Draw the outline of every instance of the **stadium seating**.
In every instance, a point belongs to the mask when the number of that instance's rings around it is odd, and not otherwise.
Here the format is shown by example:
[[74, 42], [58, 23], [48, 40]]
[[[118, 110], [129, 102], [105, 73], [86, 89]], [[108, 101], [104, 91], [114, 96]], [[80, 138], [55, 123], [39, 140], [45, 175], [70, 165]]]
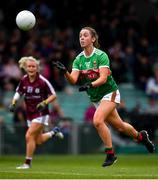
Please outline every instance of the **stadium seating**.
[[71, 94], [67, 94], [64, 92], [58, 92], [58, 100], [64, 112], [64, 114], [66, 117], [70, 117], [75, 120], [73, 121], [82, 122], [83, 120], [83, 116], [86, 109], [89, 105], [90, 102], [86, 94], [87, 93], [79, 93], [77, 88], [74, 88], [72, 93]]
[[[86, 93], [79, 93], [77, 88], [74, 88], [72, 93], [71, 94], [67, 94], [64, 92], [58, 92], [58, 99], [61, 106], [64, 112], [65, 116], [70, 117], [75, 121], [80, 122], [83, 120], [84, 113], [86, 109], [90, 104], [90, 101]], [[125, 102], [128, 110], [130, 110], [135, 107], [136, 104], [139, 103], [144, 107], [147, 102], [147, 97], [145, 93], [138, 89], [132, 84], [128, 83], [124, 83], [126, 84], [121, 84], [120, 83], [119, 88], [121, 95], [121, 100], [122, 98]]]
[[129, 83], [124, 83], [119, 85], [119, 89], [121, 94], [121, 100], [122, 98], [125, 102], [128, 110], [130, 110], [135, 107], [135, 105], [139, 103], [144, 108], [146, 106], [147, 102], [147, 94], [146, 96], [145, 92], [142, 91], [134, 86], [133, 84]]

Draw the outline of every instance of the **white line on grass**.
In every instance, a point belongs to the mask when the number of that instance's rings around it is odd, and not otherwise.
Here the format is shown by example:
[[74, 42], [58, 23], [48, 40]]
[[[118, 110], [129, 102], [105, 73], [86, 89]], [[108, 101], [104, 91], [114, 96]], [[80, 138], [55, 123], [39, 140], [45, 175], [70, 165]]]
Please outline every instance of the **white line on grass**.
[[[39, 171], [35, 171], [23, 170], [7, 171], [1, 171], [0, 169], [0, 173], [13, 173], [18, 174], [16, 173], [20, 174], [25, 172], [24, 171], [28, 174], [30, 172], [32, 174], [48, 174], [63, 175], [69, 175], [84, 176], [92, 176], [96, 177], [96, 176], [100, 177], [104, 177], [102, 176], [106, 177], [106, 174], [102, 174], [98, 173], [100, 174], [94, 174], [82, 173], [70, 172], [72, 173], [66, 172], [54, 172], [50, 171], [42, 172], [39, 173]], [[133, 177], [137, 177], [137, 178], [141, 177], [141, 178], [145, 177], [143, 178], [150, 177], [154, 178], [158, 177], [158, 175], [150, 175], [152, 174], [148, 175], [144, 175], [140, 174], [141, 175], [132, 174], [134, 175], [129, 175], [128, 178]], [[109, 176], [118, 177], [122, 177], [122, 175], [116, 174], [114, 175], [107, 175]], [[127, 176], [126, 174], [125, 176]]]

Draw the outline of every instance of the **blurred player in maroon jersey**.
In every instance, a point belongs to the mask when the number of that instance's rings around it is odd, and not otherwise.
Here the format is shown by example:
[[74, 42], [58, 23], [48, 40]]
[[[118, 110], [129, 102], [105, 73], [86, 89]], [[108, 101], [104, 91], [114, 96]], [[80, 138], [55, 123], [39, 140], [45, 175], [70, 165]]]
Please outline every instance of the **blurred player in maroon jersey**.
[[24, 96], [24, 100], [26, 105], [27, 123], [29, 128], [28, 129], [25, 136], [26, 140], [26, 157], [25, 161], [22, 165], [17, 167], [17, 169], [27, 169], [31, 167], [31, 163], [34, 152], [36, 148], [36, 145], [39, 145], [45, 142], [54, 136], [56, 136], [63, 139], [63, 135], [58, 127], [55, 127], [52, 131], [45, 133], [43, 133], [44, 129], [44, 126], [49, 124], [48, 123], [49, 115], [48, 104], [52, 102], [56, 99], [56, 94], [53, 87], [48, 80], [41, 75], [39, 73], [39, 61], [34, 58], [32, 56], [28, 57], [22, 57], [19, 62], [19, 64], [20, 68], [24, 69], [27, 74], [23, 76], [17, 88], [11, 104], [9, 107], [10, 111], [14, 113], [18, 99], [22, 96]]

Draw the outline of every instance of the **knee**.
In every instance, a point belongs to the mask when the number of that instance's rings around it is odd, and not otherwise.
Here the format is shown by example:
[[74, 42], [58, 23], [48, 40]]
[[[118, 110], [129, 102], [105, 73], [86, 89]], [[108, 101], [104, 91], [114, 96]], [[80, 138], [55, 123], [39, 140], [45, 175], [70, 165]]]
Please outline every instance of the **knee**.
[[97, 130], [98, 129], [104, 124], [104, 120], [103, 122], [102, 120], [98, 118], [94, 118], [93, 120], [93, 124]]
[[27, 142], [34, 138], [33, 136], [34, 135], [29, 132], [27, 132], [25, 136], [26, 142]]

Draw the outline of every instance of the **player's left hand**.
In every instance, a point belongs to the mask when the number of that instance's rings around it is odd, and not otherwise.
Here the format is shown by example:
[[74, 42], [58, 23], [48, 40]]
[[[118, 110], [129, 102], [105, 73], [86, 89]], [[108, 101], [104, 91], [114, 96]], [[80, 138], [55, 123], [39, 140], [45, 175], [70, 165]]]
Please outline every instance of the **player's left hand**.
[[79, 88], [79, 92], [86, 91], [90, 88], [92, 87], [92, 83], [87, 83], [85, 84]]
[[55, 61], [52, 62], [53, 66], [54, 66], [60, 70], [64, 75], [67, 71], [66, 67], [60, 62], [59, 61], [53, 62]]
[[38, 111], [42, 111], [46, 108], [47, 104], [46, 101], [43, 101], [39, 103], [36, 107], [36, 108]]

